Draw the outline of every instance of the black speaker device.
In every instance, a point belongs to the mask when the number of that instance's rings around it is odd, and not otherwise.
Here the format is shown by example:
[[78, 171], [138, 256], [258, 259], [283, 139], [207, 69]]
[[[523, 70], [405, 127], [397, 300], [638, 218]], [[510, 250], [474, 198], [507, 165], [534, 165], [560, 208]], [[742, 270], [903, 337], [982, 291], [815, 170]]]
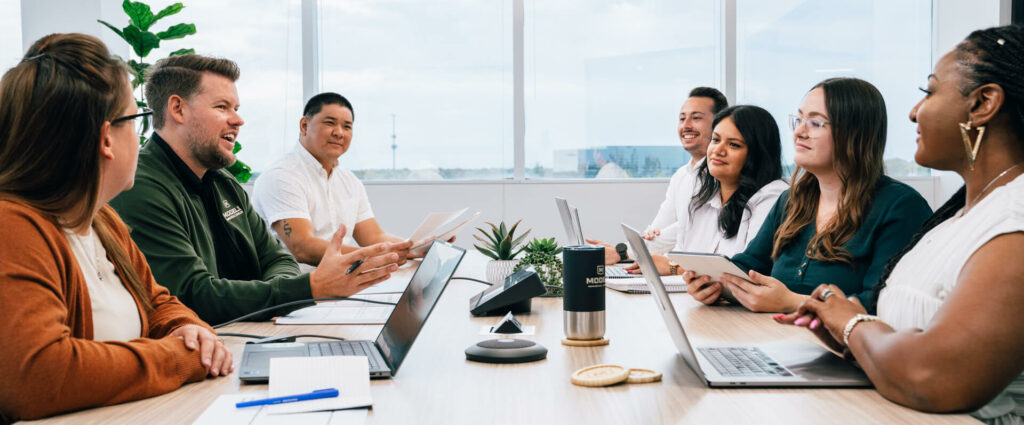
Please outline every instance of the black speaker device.
[[486, 316], [503, 315], [510, 312], [515, 314], [522, 313], [527, 313], [531, 311], [531, 299], [546, 292], [544, 285], [535, 271], [532, 267], [527, 267], [506, 277], [503, 284], [496, 284], [476, 295], [469, 300], [470, 312], [475, 316]]
[[486, 340], [476, 343], [465, 350], [466, 360], [488, 363], [523, 363], [546, 359], [547, 350], [545, 347], [532, 341], [520, 339], [503, 338]]

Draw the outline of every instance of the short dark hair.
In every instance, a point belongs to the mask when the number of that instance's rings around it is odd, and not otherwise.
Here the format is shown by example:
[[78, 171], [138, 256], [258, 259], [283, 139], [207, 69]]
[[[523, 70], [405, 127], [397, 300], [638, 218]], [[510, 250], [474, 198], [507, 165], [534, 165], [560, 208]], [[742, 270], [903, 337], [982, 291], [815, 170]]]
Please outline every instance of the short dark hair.
[[[777, 123], [769, 112], [761, 107], [750, 105], [736, 105], [723, 110], [714, 117], [712, 129], [725, 119], [730, 117], [742, 136], [747, 147], [747, 155], [740, 172], [738, 188], [732, 197], [723, 205], [719, 215], [719, 227], [729, 240], [738, 233], [744, 211], [748, 209], [747, 203], [752, 196], [766, 185], [782, 178], [781, 149], [781, 140]], [[698, 170], [698, 189], [691, 199], [690, 207], [691, 213], [718, 195], [720, 190], [719, 182], [711, 176], [708, 167], [708, 161], [703, 161]]]
[[714, 103], [712, 110], [712, 114], [717, 114], [729, 106], [727, 98], [718, 90], [714, 88], [701, 86], [702, 87], [697, 87], [691, 90], [688, 96], [691, 97], [703, 97], [712, 99]]
[[163, 127], [168, 99], [173, 95], [177, 95], [187, 100], [193, 95], [199, 92], [202, 73], [209, 72], [225, 77], [234, 82], [239, 78], [240, 71], [236, 63], [228, 59], [207, 57], [195, 54], [187, 54], [168, 57], [159, 61], [147, 71], [145, 94], [150, 107], [153, 111], [154, 128], [159, 129]]
[[313, 96], [306, 104], [304, 108], [303, 115], [309, 119], [310, 119], [322, 110], [323, 106], [328, 105], [339, 105], [349, 109], [352, 114], [354, 121], [354, 110], [350, 102], [343, 96], [337, 93], [331, 92], [325, 92]]

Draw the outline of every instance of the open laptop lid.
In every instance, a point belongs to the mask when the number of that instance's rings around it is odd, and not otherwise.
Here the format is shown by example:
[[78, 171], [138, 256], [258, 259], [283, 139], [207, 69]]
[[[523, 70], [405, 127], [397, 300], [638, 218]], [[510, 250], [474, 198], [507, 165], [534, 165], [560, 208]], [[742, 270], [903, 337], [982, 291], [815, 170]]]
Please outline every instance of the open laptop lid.
[[642, 273], [666, 324], [667, 329], [680, 354], [693, 371], [701, 378], [705, 378], [706, 375], [701, 368], [695, 353], [686, 336], [680, 321], [646, 245], [638, 232], [626, 224], [621, 224], [627, 240], [635, 255]]
[[375, 342], [391, 369], [392, 375], [396, 372], [405, 358], [431, 312], [465, 254], [465, 250], [435, 238], [429, 249], [404, 292], [398, 301]]
[[558, 208], [561, 219], [568, 238], [567, 245], [583, 245], [584, 241], [578, 218], [578, 212], [574, 215], [572, 211], [576, 209], [569, 205], [565, 198], [556, 197], [555, 201]]

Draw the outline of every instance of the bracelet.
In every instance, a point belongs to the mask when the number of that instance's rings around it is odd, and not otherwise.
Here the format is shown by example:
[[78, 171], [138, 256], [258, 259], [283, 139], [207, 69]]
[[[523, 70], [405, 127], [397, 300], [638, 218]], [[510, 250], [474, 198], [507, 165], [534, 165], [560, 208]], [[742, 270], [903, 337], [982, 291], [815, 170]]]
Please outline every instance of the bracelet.
[[849, 339], [854, 328], [858, 324], [862, 322], [881, 321], [879, 317], [873, 315], [863, 314], [858, 314], [850, 319], [845, 326], [843, 332], [843, 342], [845, 346], [849, 347]]
[[670, 275], [676, 275], [680, 266], [677, 264], [670, 261], [669, 264], [668, 262], [669, 266]]

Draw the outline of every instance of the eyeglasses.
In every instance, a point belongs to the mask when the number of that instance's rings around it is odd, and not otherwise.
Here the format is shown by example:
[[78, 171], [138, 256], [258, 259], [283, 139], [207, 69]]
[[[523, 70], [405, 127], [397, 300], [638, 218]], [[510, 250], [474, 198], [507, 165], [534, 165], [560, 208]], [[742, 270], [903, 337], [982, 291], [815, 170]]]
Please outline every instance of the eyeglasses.
[[809, 132], [817, 134], [826, 126], [831, 122], [817, 118], [805, 118], [795, 115], [789, 114], [789, 120], [790, 128], [795, 132], [798, 127], [802, 124], [807, 124]]
[[148, 108], [142, 108], [140, 113], [125, 116], [117, 118], [111, 121], [111, 126], [125, 121], [131, 121], [138, 135], [142, 135], [149, 130], [149, 117], [153, 115], [153, 111]]

